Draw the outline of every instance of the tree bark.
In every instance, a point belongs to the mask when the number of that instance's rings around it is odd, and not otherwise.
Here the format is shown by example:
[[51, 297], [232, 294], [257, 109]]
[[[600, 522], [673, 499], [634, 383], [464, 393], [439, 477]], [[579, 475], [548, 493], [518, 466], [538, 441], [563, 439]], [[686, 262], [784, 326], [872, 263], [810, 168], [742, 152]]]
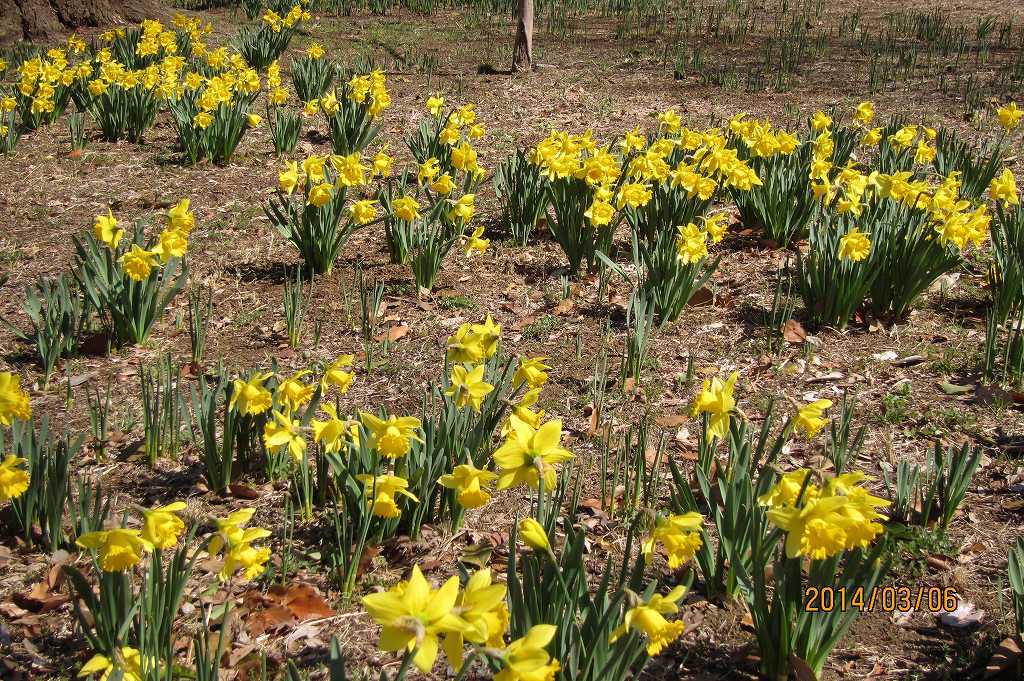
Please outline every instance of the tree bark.
[[518, 24], [513, 53], [512, 71], [532, 70], [533, 62], [532, 42], [534, 18], [533, 7], [533, 0], [518, 0]]

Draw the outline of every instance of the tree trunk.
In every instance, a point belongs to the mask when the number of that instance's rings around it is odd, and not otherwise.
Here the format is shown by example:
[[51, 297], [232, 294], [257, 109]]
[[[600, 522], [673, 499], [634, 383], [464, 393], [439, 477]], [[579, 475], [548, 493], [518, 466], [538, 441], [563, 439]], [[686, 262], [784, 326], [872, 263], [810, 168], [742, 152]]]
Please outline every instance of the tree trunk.
[[518, 22], [516, 38], [513, 52], [512, 71], [519, 71], [524, 70], [528, 71], [532, 69], [533, 61], [532, 42], [534, 18], [533, 13], [533, 0], [518, 0]]
[[22, 40], [38, 40], [57, 35], [83, 27], [122, 26], [126, 23], [136, 23], [145, 18], [165, 19], [169, 12], [159, 0], [0, 0], [0, 45], [10, 44]]

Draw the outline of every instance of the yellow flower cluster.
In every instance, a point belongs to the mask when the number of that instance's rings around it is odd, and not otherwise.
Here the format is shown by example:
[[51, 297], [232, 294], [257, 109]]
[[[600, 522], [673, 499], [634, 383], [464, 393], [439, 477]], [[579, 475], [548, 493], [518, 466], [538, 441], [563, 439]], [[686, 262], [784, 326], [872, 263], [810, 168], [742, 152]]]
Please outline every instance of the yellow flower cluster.
[[[390, 175], [393, 160], [381, 150], [368, 163], [358, 151], [348, 155], [309, 156], [300, 164], [296, 161], [286, 161], [284, 167], [278, 174], [278, 185], [281, 191], [290, 195], [299, 187], [303, 193], [307, 204], [319, 208], [323, 207], [334, 199], [339, 189], [367, 186], [374, 177]], [[358, 225], [367, 224], [377, 218], [376, 200], [365, 199], [354, 202], [348, 209]]]
[[824, 479], [819, 486], [810, 479], [810, 470], [798, 469], [782, 476], [774, 488], [757, 500], [760, 504], [769, 508], [767, 514], [770, 521], [787, 533], [785, 548], [787, 557], [806, 556], [813, 560], [824, 560], [847, 550], [866, 547], [885, 529], [879, 521], [887, 518], [876, 510], [889, 505], [889, 501], [869, 494], [861, 485], [868, 478], [861, 472], [848, 473]]
[[509, 614], [505, 600], [507, 588], [504, 584], [493, 582], [490, 568], [482, 569], [469, 576], [464, 588], [460, 588], [459, 577], [450, 577], [440, 588], [434, 589], [416, 564], [409, 580], [400, 582], [387, 591], [368, 595], [361, 599], [366, 611], [382, 628], [379, 647], [386, 651], [416, 651], [411, 661], [421, 672], [430, 673], [441, 649], [456, 672], [462, 669], [465, 643], [488, 646], [501, 661], [502, 669], [494, 678], [501, 681], [541, 681], [554, 678], [561, 666], [544, 651], [557, 630], [553, 625], [536, 625], [524, 637], [506, 645], [503, 641], [509, 625]]
[[262, 17], [263, 23], [275, 33], [280, 33], [282, 30], [296, 27], [300, 21], [308, 21], [311, 17], [310, 13], [299, 4], [295, 4], [290, 9], [283, 17], [275, 11], [271, 9], [267, 9]]
[[344, 95], [339, 99], [337, 90], [333, 90], [322, 97], [304, 103], [304, 113], [309, 117], [321, 110], [326, 116], [332, 116], [338, 113], [347, 103], [365, 107], [370, 118], [374, 120], [392, 105], [392, 99], [386, 88], [386, 78], [383, 72], [375, 70], [368, 74], [357, 74], [350, 79], [343, 89]]
[[729, 120], [729, 131], [739, 137], [747, 148], [752, 156], [760, 158], [769, 158], [778, 154], [790, 156], [800, 145], [799, 140], [792, 134], [784, 130], [774, 130], [770, 122], [766, 120], [746, 119], [746, 113], [739, 113]]
[[[140, 282], [149, 278], [153, 271], [173, 258], [183, 258], [188, 246], [188, 238], [195, 224], [195, 215], [190, 209], [190, 199], [183, 199], [168, 211], [166, 226], [160, 234], [157, 242], [148, 250], [133, 242], [129, 249], [120, 256], [119, 262], [124, 273], [134, 281]], [[93, 234], [97, 241], [104, 243], [111, 250], [116, 252], [125, 233], [109, 208], [107, 214], [95, 216]]]
[[185, 529], [185, 524], [177, 514], [186, 508], [185, 502], [176, 502], [169, 505], [143, 511], [143, 530], [124, 528], [125, 527], [90, 532], [80, 536], [76, 542], [79, 547], [97, 551], [100, 567], [103, 571], [112, 572], [128, 570], [140, 561], [144, 552], [170, 548], [176, 545]]
[[[609, 145], [599, 146], [589, 131], [577, 136], [556, 129], [530, 151], [529, 159], [548, 181], [582, 180], [592, 191], [593, 201], [584, 215], [595, 228], [611, 225], [618, 211], [643, 208], [652, 200], [655, 189], [662, 188], [685, 192], [687, 197], [708, 201], [720, 187], [732, 187], [747, 191], [762, 183], [758, 176], [718, 130], [697, 131], [682, 127], [677, 114], [670, 110], [659, 115], [659, 136], [650, 141], [638, 127], [626, 133], [614, 152]], [[782, 137], [784, 147], [792, 152], [788, 138]], [[779, 136], [772, 134], [771, 138], [778, 145]], [[748, 129], [737, 120], [738, 128]]]
[[253, 527], [245, 528], [255, 513], [255, 509], [247, 508], [231, 513], [225, 518], [216, 520], [217, 531], [211, 538], [207, 547], [207, 553], [212, 556], [222, 556], [223, 564], [218, 577], [224, 581], [230, 580], [240, 569], [244, 578], [248, 580], [254, 579], [264, 572], [266, 563], [272, 554], [268, 547], [254, 547], [253, 542], [270, 537], [271, 532], [263, 528]]

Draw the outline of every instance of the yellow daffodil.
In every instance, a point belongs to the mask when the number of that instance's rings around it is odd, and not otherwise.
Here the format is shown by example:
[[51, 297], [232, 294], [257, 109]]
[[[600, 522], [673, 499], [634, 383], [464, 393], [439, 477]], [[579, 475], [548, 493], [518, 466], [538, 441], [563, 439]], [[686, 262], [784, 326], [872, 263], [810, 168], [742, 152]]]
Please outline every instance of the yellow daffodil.
[[853, 229], [842, 237], [840, 240], [838, 255], [841, 260], [849, 260], [853, 262], [858, 262], [864, 260], [870, 255], [871, 243], [866, 233], [862, 232], [857, 229]]
[[667, 555], [669, 568], [675, 570], [691, 560], [693, 556], [702, 545], [701, 529], [703, 524], [703, 518], [698, 512], [691, 512], [684, 514], [678, 514], [665, 517], [659, 517], [651, 533], [644, 541], [641, 548], [646, 560], [650, 563], [656, 543], [660, 543], [664, 548]]
[[439, 636], [452, 633], [472, 634], [475, 628], [453, 613], [458, 598], [459, 580], [457, 576], [450, 577], [440, 589], [433, 589], [416, 565], [413, 569], [410, 579], [385, 592], [375, 593], [363, 597], [362, 602], [368, 614], [383, 627], [379, 647], [383, 650], [391, 652], [402, 650], [417, 651], [412, 661], [421, 672], [428, 673], [432, 670], [439, 651]]
[[535, 519], [531, 517], [523, 518], [519, 523], [518, 528], [519, 535], [528, 546], [538, 551], [550, 551], [550, 542], [546, 531], [542, 525]]
[[115, 250], [119, 244], [124, 234], [124, 230], [117, 226], [117, 221], [108, 207], [108, 215], [99, 215], [95, 217], [93, 232], [96, 239], [107, 245], [111, 250]]
[[310, 423], [314, 436], [314, 441], [326, 452], [335, 453], [339, 452], [345, 444], [348, 424], [339, 418], [334, 404], [321, 404], [321, 410], [330, 417], [324, 421], [313, 419]]
[[369, 501], [368, 504], [375, 516], [386, 518], [396, 518], [400, 516], [401, 512], [397, 504], [397, 495], [402, 495], [416, 502], [420, 500], [408, 490], [408, 480], [394, 475], [380, 475], [376, 476], [365, 474], [355, 476], [357, 480], [363, 483]]
[[413, 417], [398, 417], [391, 415], [385, 420], [367, 412], [360, 412], [360, 420], [371, 436], [370, 447], [377, 450], [382, 456], [389, 458], [396, 458], [407, 455], [410, 450], [412, 440], [423, 442], [416, 432], [420, 427], [420, 419]]
[[489, 356], [484, 343], [484, 339], [473, 331], [469, 323], [463, 323], [447, 341], [447, 359], [453, 363], [466, 363], [475, 364], [481, 361], [485, 356]]
[[666, 595], [655, 594], [648, 600], [628, 610], [625, 615], [623, 623], [612, 632], [609, 642], [613, 643], [631, 628], [640, 632], [648, 639], [647, 652], [649, 656], [656, 656], [685, 632], [685, 624], [679, 620], [668, 622], [663, 615], [678, 613], [677, 602], [685, 595], [687, 588], [679, 584]]
[[353, 202], [349, 208], [351, 214], [357, 225], [364, 225], [369, 223], [377, 218], [376, 200], [364, 199]]
[[265, 569], [265, 564], [272, 554], [269, 548], [254, 548], [251, 543], [271, 536], [270, 531], [260, 527], [243, 528], [251, 519], [255, 513], [255, 509], [247, 508], [233, 512], [226, 518], [216, 520], [217, 531], [211, 538], [206, 551], [212, 556], [223, 555], [223, 565], [218, 576], [223, 581], [227, 581], [242, 567], [244, 579], [253, 579], [261, 574]]
[[273, 395], [263, 385], [273, 374], [269, 373], [257, 373], [247, 381], [237, 379], [233, 380], [231, 398], [229, 404], [229, 408], [245, 416], [257, 415], [266, 412], [273, 405]]
[[30, 480], [29, 472], [23, 467], [27, 463], [27, 459], [8, 454], [0, 464], [0, 503], [19, 497], [28, 489]]
[[824, 427], [828, 423], [827, 419], [822, 418], [822, 415], [825, 410], [832, 406], [832, 401], [825, 399], [819, 399], [804, 406], [799, 409], [795, 420], [797, 428], [803, 431], [808, 439], [813, 439]]
[[280, 190], [288, 194], [292, 194], [299, 182], [298, 165], [297, 161], [287, 161], [284, 170], [280, 171], [278, 177]]
[[141, 282], [149, 277], [153, 269], [158, 267], [157, 257], [155, 251], [145, 250], [136, 244], [132, 244], [130, 251], [121, 256], [119, 260], [123, 270], [128, 277], [137, 282]]
[[306, 204], [321, 208], [332, 200], [334, 186], [329, 183], [320, 183], [314, 185], [310, 188]]
[[548, 378], [547, 370], [552, 368], [543, 362], [549, 358], [541, 356], [527, 359], [520, 359], [519, 365], [516, 370], [513, 376], [513, 383], [515, 388], [524, 383], [528, 384], [530, 388], [538, 388], [542, 386], [547, 382]]
[[445, 394], [454, 400], [457, 407], [462, 408], [470, 405], [479, 414], [482, 403], [486, 396], [494, 390], [494, 386], [484, 380], [485, 366], [480, 365], [468, 371], [463, 365], [457, 365], [453, 367], [450, 379], [450, 386], [445, 390]]
[[185, 523], [175, 514], [186, 509], [187, 505], [183, 502], [175, 502], [167, 505], [143, 511], [144, 525], [140, 538], [145, 541], [160, 549], [172, 548], [178, 541], [185, 528]]
[[502, 668], [494, 677], [494, 681], [553, 681], [561, 668], [559, 661], [551, 658], [545, 649], [554, 637], [557, 630], [557, 626], [546, 624], [532, 626], [525, 636], [510, 643], [501, 653]]
[[484, 230], [484, 226], [478, 226], [473, 231], [469, 237], [466, 237], [463, 245], [465, 254], [468, 258], [474, 252], [482, 254], [486, 251], [490, 244], [490, 240], [483, 238]]
[[874, 120], [875, 114], [874, 104], [870, 101], [862, 101], [857, 105], [854, 119], [859, 123], [866, 126]]
[[106, 681], [114, 671], [118, 671], [123, 681], [142, 681], [143, 677], [141, 653], [137, 649], [126, 646], [122, 646], [116, 651], [113, 660], [102, 654], [95, 654], [87, 661], [79, 671], [77, 675], [79, 677], [99, 675], [99, 681]]
[[482, 349], [485, 356], [489, 358], [494, 356], [497, 351], [501, 333], [501, 325], [494, 322], [489, 313], [483, 323], [473, 324], [470, 329], [477, 342]]
[[144, 550], [150, 550], [154, 547], [149, 541], [142, 538], [139, 530], [123, 528], [90, 532], [80, 536], [76, 542], [81, 548], [97, 550], [101, 569], [108, 572], [123, 571], [137, 564], [141, 559]]
[[1008, 205], [1016, 206], [1020, 204], [1014, 173], [1008, 168], [1003, 170], [999, 176], [993, 178], [989, 186], [990, 197], [994, 200], [1001, 201]]
[[446, 633], [443, 638], [442, 645], [449, 662], [456, 672], [460, 671], [463, 663], [463, 652], [465, 641], [494, 648], [503, 647], [503, 638], [510, 620], [506, 602], [507, 585], [492, 582], [491, 569], [483, 568], [470, 576], [464, 589], [459, 593], [453, 612], [472, 628], [472, 632], [455, 631]]
[[183, 232], [171, 229], [165, 229], [160, 235], [158, 243], [154, 246], [153, 251], [162, 262], [168, 262], [172, 257], [181, 258], [184, 256], [188, 246], [188, 241]]
[[551, 420], [536, 429], [513, 414], [509, 418], [511, 429], [504, 443], [493, 455], [494, 462], [501, 468], [497, 484], [498, 490], [523, 484], [527, 484], [536, 489], [543, 475], [545, 489], [553, 490], [557, 481], [557, 473], [554, 465], [572, 460], [573, 454], [560, 445], [562, 426], [561, 420]]
[[483, 506], [490, 500], [491, 496], [486, 487], [490, 482], [497, 478], [497, 474], [489, 471], [477, 468], [470, 464], [463, 464], [455, 467], [451, 474], [441, 475], [437, 482], [444, 487], [458, 491], [457, 500], [463, 506], [469, 508], [477, 508]]
[[1018, 108], [1015, 102], [1012, 102], [1006, 106], [997, 109], [997, 117], [1000, 125], [1007, 131], [1014, 131], [1020, 124], [1021, 120], [1024, 115], [1024, 110]]
[[0, 372], [0, 425], [10, 426], [15, 418], [25, 421], [31, 419], [32, 411], [29, 396], [20, 386], [20, 376], [9, 372]]
[[814, 131], [818, 132], [822, 132], [830, 128], [833, 122], [831, 117], [827, 115], [824, 111], [818, 110], [813, 115], [811, 119], [811, 126]]
[[354, 379], [354, 374], [352, 370], [354, 360], [354, 356], [350, 354], [340, 356], [325, 369], [322, 380], [323, 391], [326, 392], [328, 386], [335, 386], [339, 388], [339, 392], [343, 395], [347, 393]]
[[870, 495], [859, 485], [866, 477], [856, 472], [827, 480], [821, 488], [807, 484], [799, 507], [784, 502], [789, 498], [796, 504], [798, 492], [791, 491], [800, 479], [800, 487], [804, 487], [803, 477], [784, 479], [778, 484], [789, 487], [789, 492], [776, 494], [774, 489], [761, 502], [768, 501], [774, 503], [767, 512], [768, 520], [787, 533], [785, 548], [787, 557], [807, 556], [812, 560], [822, 560], [854, 548], [866, 548], [874, 538], [884, 531], [884, 527], [876, 521], [886, 518], [875, 509], [888, 505], [889, 501]]
[[723, 440], [728, 431], [730, 415], [735, 408], [736, 404], [733, 395], [734, 386], [739, 373], [734, 371], [724, 383], [717, 377], [704, 382], [701, 394], [696, 399], [692, 408], [692, 416], [697, 416], [703, 413], [708, 413], [710, 417], [707, 432], [707, 438], [716, 437]]
[[445, 99], [439, 95], [431, 95], [426, 101], [425, 108], [433, 117], [440, 117], [445, 101]]
[[304, 383], [302, 379], [312, 373], [306, 369], [298, 372], [289, 378], [281, 382], [277, 388], [276, 395], [279, 401], [288, 412], [294, 412], [298, 410], [312, 399], [316, 391], [317, 385]]
[[264, 445], [269, 449], [275, 449], [279, 447], [287, 446], [288, 451], [294, 461], [302, 462], [306, 448], [306, 442], [300, 422], [277, 410], [273, 410], [273, 419], [268, 421], [264, 427], [263, 437]]
[[410, 222], [421, 217], [419, 210], [420, 206], [414, 197], [404, 196], [396, 199], [392, 203], [392, 211], [395, 217], [405, 221]]

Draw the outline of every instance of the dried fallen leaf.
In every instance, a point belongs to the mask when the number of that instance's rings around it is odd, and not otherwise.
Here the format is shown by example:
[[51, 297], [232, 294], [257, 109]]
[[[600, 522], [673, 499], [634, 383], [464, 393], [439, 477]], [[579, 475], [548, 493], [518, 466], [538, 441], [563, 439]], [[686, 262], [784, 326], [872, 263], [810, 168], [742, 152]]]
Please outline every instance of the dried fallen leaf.
[[296, 618], [301, 621], [307, 619], [317, 617], [330, 617], [335, 614], [323, 597], [314, 586], [303, 583], [297, 583], [288, 587], [283, 604], [290, 609]]
[[807, 338], [807, 334], [805, 330], [799, 322], [793, 319], [789, 319], [782, 325], [782, 335], [786, 341], [794, 344], [803, 342]]
[[557, 315], [567, 315], [574, 309], [575, 305], [572, 299], [566, 298], [556, 304], [552, 310], [553, 313]]
[[1019, 638], [1006, 638], [999, 645], [987, 664], [984, 679], [998, 678], [1019, 679], [1024, 671], [1024, 646]]
[[375, 340], [380, 341], [386, 340], [390, 342], [396, 342], [407, 335], [410, 330], [409, 324], [398, 324], [390, 327], [387, 331], [379, 333], [375, 336]]

